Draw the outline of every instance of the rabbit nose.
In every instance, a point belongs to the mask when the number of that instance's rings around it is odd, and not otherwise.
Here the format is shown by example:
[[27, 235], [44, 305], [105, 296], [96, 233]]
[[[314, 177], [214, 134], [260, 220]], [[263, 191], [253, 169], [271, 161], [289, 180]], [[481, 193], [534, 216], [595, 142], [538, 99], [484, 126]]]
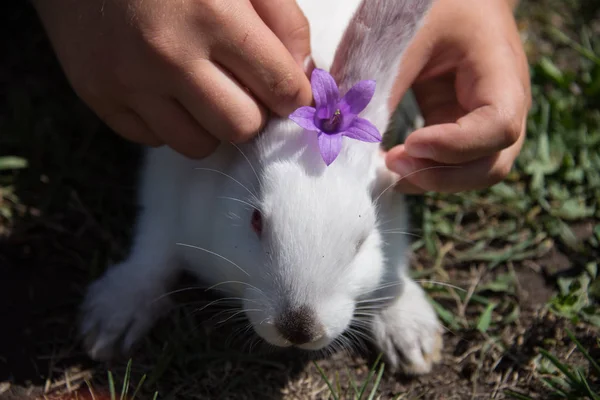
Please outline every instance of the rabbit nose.
[[282, 336], [296, 346], [316, 341], [324, 336], [324, 328], [317, 319], [316, 314], [309, 306], [304, 305], [296, 308], [288, 308], [281, 313], [275, 321], [275, 325]]

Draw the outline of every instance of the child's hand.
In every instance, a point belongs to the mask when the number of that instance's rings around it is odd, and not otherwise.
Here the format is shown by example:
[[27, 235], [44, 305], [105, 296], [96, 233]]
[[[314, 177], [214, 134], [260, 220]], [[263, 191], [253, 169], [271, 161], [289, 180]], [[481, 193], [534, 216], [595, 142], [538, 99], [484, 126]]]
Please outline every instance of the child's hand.
[[310, 84], [303, 70], [303, 62], [310, 53], [308, 22], [294, 0], [33, 0], [66, 74], [78, 95], [114, 130], [130, 140], [155, 146], [166, 144], [189, 157], [204, 157], [211, 153], [221, 140], [238, 142], [249, 139], [259, 131], [266, 120], [269, 110], [285, 116], [300, 106], [310, 104], [312, 98]]
[[416, 193], [427, 191], [452, 192], [489, 187], [506, 177], [521, 149], [525, 134], [525, 123], [530, 103], [530, 82], [528, 65], [510, 6], [506, 0], [467, 1], [461, 0], [439, 0], [433, 7], [423, 27], [406, 53], [396, 88], [397, 97], [391, 101], [394, 107], [400, 96], [412, 85], [426, 123], [425, 127], [410, 134], [404, 144], [389, 150], [386, 161], [389, 168], [403, 176], [415, 171], [438, 165], [453, 165], [459, 168], [435, 168], [415, 173], [400, 181], [399, 189], [405, 192]]

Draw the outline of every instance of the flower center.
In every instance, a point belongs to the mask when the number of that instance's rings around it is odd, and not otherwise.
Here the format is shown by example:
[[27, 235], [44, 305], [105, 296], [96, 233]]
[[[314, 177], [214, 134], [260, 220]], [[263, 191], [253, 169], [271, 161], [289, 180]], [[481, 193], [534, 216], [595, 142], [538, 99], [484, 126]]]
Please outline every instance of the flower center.
[[323, 132], [328, 133], [336, 133], [339, 129], [339, 127], [342, 121], [342, 117], [340, 109], [337, 109], [331, 118], [326, 120], [323, 120], [321, 126]]

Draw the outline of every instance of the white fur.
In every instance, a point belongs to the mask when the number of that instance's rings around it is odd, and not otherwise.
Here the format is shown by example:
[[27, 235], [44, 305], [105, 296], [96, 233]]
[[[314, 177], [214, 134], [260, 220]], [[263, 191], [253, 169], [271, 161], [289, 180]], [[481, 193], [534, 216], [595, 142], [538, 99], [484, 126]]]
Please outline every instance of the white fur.
[[[141, 210], [133, 248], [127, 260], [111, 269], [90, 288], [84, 306], [82, 329], [91, 357], [102, 359], [111, 358], [116, 350], [127, 351], [170, 306], [165, 294], [181, 267], [187, 269], [209, 285], [216, 285], [225, 293], [244, 298], [243, 307], [256, 332], [268, 342], [280, 346], [291, 345], [275, 328], [274, 320], [284, 307], [305, 305], [311, 308], [324, 329], [324, 335], [313, 342], [298, 346], [307, 349], [320, 349], [335, 341], [348, 327], [355, 314], [372, 326], [374, 342], [382, 349], [393, 366], [402, 365], [408, 372], [423, 373], [429, 371], [441, 344], [439, 324], [421, 289], [406, 276], [406, 245], [402, 231], [406, 231], [406, 213], [402, 197], [391, 189], [380, 195], [397, 178], [386, 169], [377, 144], [344, 139], [342, 152], [332, 165], [326, 168], [318, 151], [315, 135], [304, 131], [289, 120], [272, 120], [257, 139], [239, 148], [224, 144], [210, 157], [201, 161], [191, 161], [167, 148], [148, 149], [140, 187]], [[341, 35], [353, 14], [345, 8], [347, 1], [300, 0], [300, 4], [310, 19], [317, 64], [333, 67], [341, 87], [349, 87], [357, 73], [369, 73], [363, 79], [378, 79], [376, 95], [364, 114], [384, 133], [389, 117], [386, 103], [392, 75], [396, 73], [402, 52], [417, 25], [386, 27], [402, 37], [400, 41], [377, 27], [380, 15], [394, 13], [418, 22], [410, 6], [423, 15], [424, 0], [368, 0], [368, 6], [362, 5], [346, 33]], [[383, 63], [356, 58], [351, 40], [365, 42], [357, 51], [359, 56], [369, 42], [376, 47], [371, 57], [385, 59]], [[259, 238], [251, 228], [250, 219], [255, 207], [263, 214], [264, 231]], [[368, 299], [387, 296], [391, 299], [376, 312], [370, 306], [369, 316], [360, 314]], [[339, 57], [344, 57], [348, 63], [364, 63], [363, 67], [341, 69]], [[336, 12], [324, 13], [324, 2]], [[336, 59], [331, 55], [342, 41]], [[364, 11], [373, 5], [379, 9]]]
[[[341, 40], [345, 30], [362, 0], [328, 1], [302, 0], [296, 0], [303, 11], [308, 20], [310, 25], [312, 58], [316, 66], [321, 69], [330, 70], [333, 63], [336, 50]], [[324, 24], [323, 16], [332, 16]]]

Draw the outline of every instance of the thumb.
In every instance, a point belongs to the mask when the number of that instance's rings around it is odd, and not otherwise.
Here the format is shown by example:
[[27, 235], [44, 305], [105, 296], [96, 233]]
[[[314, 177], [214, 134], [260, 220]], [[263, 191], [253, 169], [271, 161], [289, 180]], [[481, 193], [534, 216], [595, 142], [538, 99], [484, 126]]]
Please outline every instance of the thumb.
[[266, 24], [286, 47], [301, 68], [306, 69], [306, 61], [311, 52], [310, 45], [310, 33], [309, 24], [307, 19], [298, 5], [295, 0], [251, 0], [253, 6], [255, 10]]

